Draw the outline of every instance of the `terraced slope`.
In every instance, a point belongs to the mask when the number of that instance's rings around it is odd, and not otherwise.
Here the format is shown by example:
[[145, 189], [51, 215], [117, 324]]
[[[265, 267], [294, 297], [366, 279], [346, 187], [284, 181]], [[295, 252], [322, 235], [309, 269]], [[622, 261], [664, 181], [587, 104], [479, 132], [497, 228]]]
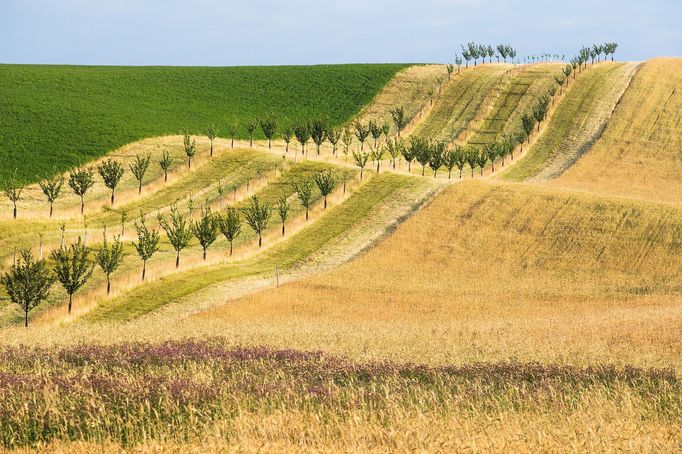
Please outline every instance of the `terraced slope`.
[[187, 127], [192, 133], [201, 134], [213, 123], [218, 127], [222, 136], [227, 136], [225, 121], [235, 115], [241, 122], [239, 137], [248, 137], [243, 125], [247, 119], [272, 113], [279, 118], [287, 117], [292, 121], [308, 119], [313, 116], [326, 117], [334, 124], [340, 125], [358, 113], [396, 73], [408, 65], [395, 64], [391, 65], [333, 65], [272, 67], [102, 67], [31, 65], [0, 65], [0, 155], [0, 184], [16, 171], [22, 181], [34, 182], [41, 176], [64, 170], [80, 163], [90, 161], [116, 148], [144, 138], [177, 133]]
[[661, 58], [644, 62], [617, 107], [602, 136], [593, 147], [578, 160], [575, 165], [549, 184], [556, 186], [570, 187], [609, 194], [682, 204], [682, 114], [682, 59]]
[[443, 364], [512, 359], [523, 361], [582, 364], [609, 363], [682, 368], [682, 349], [677, 336], [682, 317], [682, 210], [676, 207], [616, 199], [540, 187], [471, 181], [451, 186], [368, 254], [333, 271], [246, 297], [200, 315], [194, 326], [212, 325], [211, 331], [221, 329], [238, 343], [331, 351], [366, 359], [382, 358]]
[[494, 64], [487, 64], [471, 70], [464, 71], [447, 85], [443, 93], [438, 98], [428, 116], [418, 123], [412, 133], [439, 140], [451, 141], [459, 138], [461, 134], [465, 132], [477, 115], [483, 115], [482, 109], [486, 103], [492, 103], [495, 88], [500, 84], [505, 73], [510, 70], [511, 66]]
[[437, 85], [437, 78], [446, 79], [447, 73], [444, 65], [414, 65], [400, 71], [395, 76], [363, 110], [358, 117], [359, 121], [366, 122], [373, 119], [381, 124], [389, 123], [393, 135], [396, 131], [390, 111], [403, 106], [407, 120], [413, 122], [418, 114], [428, 106], [430, 98], [429, 89], [435, 90]]
[[480, 145], [493, 141], [498, 137], [517, 133], [521, 128], [521, 117], [526, 113], [530, 112], [540, 96], [546, 95], [551, 86], [557, 86], [553, 76], [562, 74], [561, 69], [564, 65], [557, 63], [543, 63], [535, 65], [529, 65], [513, 70], [508, 81], [504, 83], [501, 91], [490, 112], [468, 143]]
[[521, 161], [502, 176], [510, 180], [519, 180], [542, 181], [558, 177], [578, 160], [596, 141], [602, 133], [618, 101], [625, 91], [637, 68], [637, 64], [622, 62], [605, 62], [590, 68], [576, 80], [569, 80], [574, 84], [559, 105], [551, 119], [547, 128], [541, 137], [530, 149]]

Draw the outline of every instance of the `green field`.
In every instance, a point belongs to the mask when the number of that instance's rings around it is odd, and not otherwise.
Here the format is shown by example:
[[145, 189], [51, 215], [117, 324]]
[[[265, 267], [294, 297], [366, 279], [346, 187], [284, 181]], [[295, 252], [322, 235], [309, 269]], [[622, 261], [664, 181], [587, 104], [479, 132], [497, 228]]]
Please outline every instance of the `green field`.
[[240, 137], [248, 136], [243, 126], [246, 119], [271, 113], [279, 118], [287, 117], [293, 121], [318, 116], [328, 118], [332, 124], [342, 124], [360, 111], [399, 70], [407, 66], [400, 64], [380, 65], [340, 65], [265, 67], [107, 67], [31, 65], [0, 65], [0, 183], [16, 172], [21, 181], [32, 182], [42, 176], [91, 160], [123, 145], [146, 137], [173, 134], [186, 127], [194, 134], [202, 134], [209, 125], [216, 124], [221, 135], [226, 135], [226, 122], [234, 116], [241, 120]]

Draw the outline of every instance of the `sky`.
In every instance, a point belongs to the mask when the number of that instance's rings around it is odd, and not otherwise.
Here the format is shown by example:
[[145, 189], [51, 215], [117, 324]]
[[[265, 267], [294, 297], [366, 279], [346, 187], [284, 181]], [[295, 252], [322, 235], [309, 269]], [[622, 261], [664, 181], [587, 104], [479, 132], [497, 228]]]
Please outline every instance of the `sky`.
[[390, 62], [403, 63], [451, 62], [463, 43], [474, 41], [489, 44], [508, 43], [517, 49], [519, 56], [547, 53], [572, 56], [581, 45], [611, 41], [619, 43], [616, 59], [641, 60], [657, 56], [682, 56], [682, 0], [580, 0], [560, 1], [538, 0], [515, 1], [493, 0], [191, 0], [0, 0], [0, 63], [36, 63], [104, 65], [208, 65], [212, 66]]

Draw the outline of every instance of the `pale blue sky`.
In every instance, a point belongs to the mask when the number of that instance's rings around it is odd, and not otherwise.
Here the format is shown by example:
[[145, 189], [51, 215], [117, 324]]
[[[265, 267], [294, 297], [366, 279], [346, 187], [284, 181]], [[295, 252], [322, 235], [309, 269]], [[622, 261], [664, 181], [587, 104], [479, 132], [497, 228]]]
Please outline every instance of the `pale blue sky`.
[[133, 65], [260, 65], [371, 62], [451, 62], [460, 44], [472, 40], [492, 44], [508, 42], [518, 49], [520, 55], [545, 52], [572, 55], [581, 44], [609, 41], [619, 42], [617, 58], [639, 60], [657, 56], [682, 56], [682, 0], [571, 0], [567, 1], [441, 0], [316, 0], [267, 1], [255, 0], [0, 0], [0, 63], [43, 63]]

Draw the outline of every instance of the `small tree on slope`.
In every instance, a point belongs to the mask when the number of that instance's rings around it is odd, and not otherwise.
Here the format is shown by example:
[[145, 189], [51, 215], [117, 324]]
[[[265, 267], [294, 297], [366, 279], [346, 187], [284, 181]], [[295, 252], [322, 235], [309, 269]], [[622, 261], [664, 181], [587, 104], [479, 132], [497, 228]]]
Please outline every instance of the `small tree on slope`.
[[49, 291], [55, 280], [48, 270], [45, 260], [40, 260], [34, 261], [30, 250], [27, 249], [20, 252], [20, 258], [18, 262], [12, 266], [9, 272], [3, 274], [0, 278], [0, 283], [5, 286], [8, 296], [11, 302], [20, 306], [24, 314], [25, 327], [28, 327], [28, 313], [48, 298]]
[[89, 249], [82, 243], [80, 236], [77, 242], [68, 247], [63, 246], [52, 252], [51, 256], [54, 262], [54, 271], [57, 278], [69, 296], [68, 307], [68, 313], [71, 314], [73, 294], [85, 284], [91, 276], [95, 265], [89, 261]]

